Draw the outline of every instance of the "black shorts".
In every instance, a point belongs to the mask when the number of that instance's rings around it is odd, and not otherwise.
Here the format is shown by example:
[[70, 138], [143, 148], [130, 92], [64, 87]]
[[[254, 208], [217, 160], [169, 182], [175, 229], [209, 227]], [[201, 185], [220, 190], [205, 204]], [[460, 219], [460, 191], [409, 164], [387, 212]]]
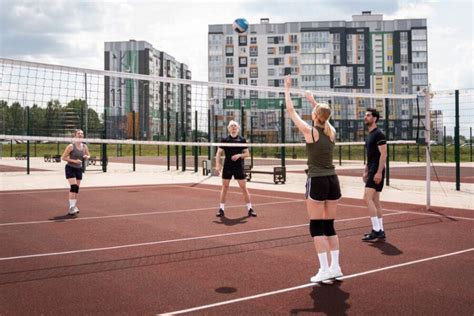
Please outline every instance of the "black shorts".
[[232, 175], [236, 180], [242, 180], [246, 178], [245, 175], [243, 167], [226, 167], [224, 166], [222, 174], [222, 178], [228, 180], [232, 179]]
[[336, 200], [341, 199], [341, 192], [339, 182], [337, 175], [332, 175], [330, 176], [326, 176], [312, 177], [307, 179], [306, 186], [306, 193], [305, 195], [306, 199], [310, 198], [317, 201]]
[[81, 168], [75, 168], [68, 165], [65, 166], [65, 171], [66, 179], [75, 178], [78, 180], [82, 180], [83, 172], [82, 166]]
[[369, 172], [368, 175], [367, 181], [365, 187], [368, 188], [372, 188], [376, 190], [376, 192], [381, 192], [384, 185], [385, 173], [385, 168], [382, 172], [382, 179], [380, 183], [378, 184], [377, 185], [374, 181], [374, 177], [376, 173], [377, 172]]

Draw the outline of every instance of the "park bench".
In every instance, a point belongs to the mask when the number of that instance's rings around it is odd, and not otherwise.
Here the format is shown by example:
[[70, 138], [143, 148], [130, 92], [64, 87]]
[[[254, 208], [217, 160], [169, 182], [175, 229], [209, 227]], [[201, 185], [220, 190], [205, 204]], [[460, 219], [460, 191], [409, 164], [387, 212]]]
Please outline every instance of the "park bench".
[[268, 171], [254, 170], [252, 165], [246, 164], [244, 166], [244, 171], [246, 178], [247, 181], [251, 181], [252, 177], [252, 174], [266, 174], [273, 175], [273, 182], [276, 184], [285, 184], [286, 180], [286, 167], [278, 166], [280, 167], [273, 167], [273, 171]]

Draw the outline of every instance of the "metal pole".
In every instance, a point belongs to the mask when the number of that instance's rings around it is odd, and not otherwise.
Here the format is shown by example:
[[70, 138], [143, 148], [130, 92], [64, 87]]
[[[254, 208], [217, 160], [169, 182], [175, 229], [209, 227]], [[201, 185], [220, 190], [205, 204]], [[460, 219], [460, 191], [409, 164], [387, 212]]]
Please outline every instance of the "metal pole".
[[443, 129], [444, 130], [443, 133], [443, 140], [444, 156], [444, 161], [446, 164], [447, 160], [447, 146], [446, 142], [447, 144], [446, 130], [446, 126], [444, 126]]
[[470, 127], [470, 137], [469, 141], [470, 145], [470, 162], [474, 161], [472, 159], [473, 154], [472, 156], [472, 127]]
[[[27, 158], [27, 173], [29, 176], [30, 172], [30, 142], [31, 141], [27, 140], [27, 154], [26, 152]], [[27, 125], [26, 133], [27, 131], [27, 136], [30, 136], [30, 115], [29, 106], [26, 106], [26, 112]]]
[[455, 140], [454, 138], [455, 144], [455, 153], [456, 173], [456, 190], [460, 192], [460, 134], [459, 113], [459, 90], [455, 90]]
[[[167, 109], [167, 114], [166, 112], [167, 118], [167, 140], [169, 143], [170, 139], [170, 110], [168, 106]], [[167, 145], [167, 169], [169, 172], [170, 168], [170, 145]]]
[[[389, 138], [389, 99], [385, 98], [385, 134], [387, 141]], [[388, 144], [386, 145], [387, 151], [386, 166], [385, 170], [386, 174], [386, 185], [389, 186], [390, 184], [390, 172], [389, 161], [390, 163], [389, 148], [390, 147]]]
[[[107, 172], [107, 144], [105, 143], [103, 143], [101, 147], [102, 151], [101, 155], [102, 161], [102, 170], [103, 172]], [[103, 139], [107, 139], [107, 119], [108, 121], [107, 114], [107, 109], [104, 109], [104, 122]]]
[[[135, 111], [132, 111], [132, 119], [133, 123], [132, 130], [132, 139], [135, 140], [136, 138], [136, 116]], [[135, 144], [132, 144], [132, 157], [133, 171], [136, 171], [136, 154], [135, 150], [136, 150]]]
[[[286, 140], [285, 133], [285, 107], [286, 107], [284, 103], [282, 103], [281, 106], [281, 142], [282, 144], [285, 143], [285, 138]], [[286, 153], [286, 149], [283, 145], [283, 147], [281, 147], [281, 166], [284, 167], [285, 167], [286, 163], [285, 159]]]
[[425, 132], [426, 152], [425, 156], [426, 164], [426, 195], [427, 193], [426, 200], [426, 209], [430, 209], [431, 205], [431, 197], [430, 193], [431, 187], [431, 171], [430, 154], [431, 156], [430, 139], [431, 124], [430, 115], [430, 92], [429, 88], [425, 88]]
[[[211, 140], [211, 130], [212, 132], [211, 125], [212, 127], [211, 118], [211, 111], [212, 110], [208, 109], [208, 141], [210, 144]], [[209, 145], [208, 150], [208, 158], [210, 161], [211, 157], [211, 148]]]
[[[195, 146], [194, 151], [194, 172], [198, 173], [198, 148], [199, 147]], [[198, 112], [199, 111], [195, 110], [195, 133], [194, 142], [198, 142]]]
[[[176, 116], [175, 123], [176, 121], [175, 134], [175, 140], [178, 141], [179, 137], [179, 130], [178, 126], [179, 118], [179, 113], [180, 112], [176, 111]], [[177, 144], [175, 147], [176, 165], [176, 170], [179, 170], [179, 147]]]
[[[250, 142], [253, 143], [253, 122], [254, 118], [251, 114], [250, 121]], [[254, 148], [253, 145], [250, 149], [251, 161], [250, 165], [251, 165], [252, 169], [253, 167], [254, 152]]]
[[82, 109], [86, 112], [84, 114], [85, 118], [84, 127], [83, 133], [84, 131], [84, 137], [87, 137], [88, 135], [88, 99], [87, 90], [88, 92], [87, 85], [87, 73], [84, 73], [84, 77], [85, 93], [85, 100], [84, 109]]

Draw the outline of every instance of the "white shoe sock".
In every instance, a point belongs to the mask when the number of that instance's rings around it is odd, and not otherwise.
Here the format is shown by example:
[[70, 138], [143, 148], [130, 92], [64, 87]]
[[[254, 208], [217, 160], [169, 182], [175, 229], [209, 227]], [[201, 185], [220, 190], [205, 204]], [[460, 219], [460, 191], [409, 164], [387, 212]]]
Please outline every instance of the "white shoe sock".
[[247, 203], [246, 205], [248, 210], [250, 210], [252, 208], [252, 204], [251, 203]]
[[69, 205], [70, 209], [71, 207], [75, 207], [76, 203], [77, 200], [69, 199]]
[[372, 223], [372, 227], [374, 231], [380, 231], [380, 227], [378, 217], [370, 217]]
[[329, 268], [327, 254], [326, 252], [322, 253], [318, 253], [318, 257], [320, 265], [320, 270], [325, 271], [327, 271]]
[[339, 267], [339, 250], [334, 250], [330, 252], [331, 254], [331, 269], [333, 269]]
[[379, 218], [378, 218], [380, 230], [383, 231], [384, 231], [383, 222], [383, 218], [381, 217]]
[[224, 210], [225, 208], [225, 204], [224, 203], [220, 203], [220, 209]]

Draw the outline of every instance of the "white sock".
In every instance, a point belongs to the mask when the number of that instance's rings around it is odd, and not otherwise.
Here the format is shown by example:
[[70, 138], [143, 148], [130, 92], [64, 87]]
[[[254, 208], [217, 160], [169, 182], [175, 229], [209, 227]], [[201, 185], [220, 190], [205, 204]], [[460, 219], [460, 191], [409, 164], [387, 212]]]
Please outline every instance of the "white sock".
[[381, 217], [379, 218], [378, 219], [381, 232], [382, 231], [384, 231], [383, 222], [383, 218]]
[[225, 209], [224, 205], [226, 205], [224, 203], [220, 203], [220, 209], [224, 210]]
[[329, 253], [331, 253], [331, 268], [334, 268], [339, 267], [339, 250], [333, 250]]
[[69, 200], [69, 206], [70, 208], [75, 206], [76, 202], [76, 200], [70, 199]]
[[322, 253], [318, 253], [318, 257], [320, 265], [320, 269], [324, 271], [327, 271], [329, 267], [328, 265], [328, 261], [327, 254], [326, 252]]
[[248, 210], [250, 210], [252, 207], [251, 203], [247, 203], [246, 205]]
[[372, 224], [373, 230], [378, 232], [379, 230], [380, 232], [380, 227], [378, 217], [370, 217]]

